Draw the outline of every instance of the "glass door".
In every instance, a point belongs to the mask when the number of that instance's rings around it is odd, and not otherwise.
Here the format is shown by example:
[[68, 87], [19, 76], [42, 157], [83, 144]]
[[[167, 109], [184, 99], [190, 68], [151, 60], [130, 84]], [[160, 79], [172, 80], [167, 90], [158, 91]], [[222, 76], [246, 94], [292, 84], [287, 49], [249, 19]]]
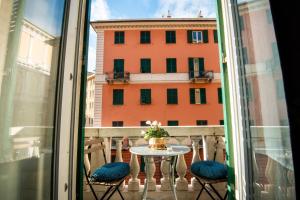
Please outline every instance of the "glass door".
[[[239, 97], [241, 108], [241, 121], [243, 138], [246, 152], [244, 159], [247, 188], [247, 198], [252, 199], [295, 199], [295, 191], [294, 170], [291, 149], [290, 133], [286, 102], [282, 76], [281, 66], [274, 29], [272, 15], [270, 8], [270, 4], [268, 0], [231, 0], [234, 31], [233, 35], [236, 37], [237, 67], [236, 75], [239, 86]], [[234, 65], [230, 71], [234, 71]]]
[[52, 199], [51, 185], [52, 186], [53, 151], [55, 132], [54, 132], [56, 92], [57, 93], [60, 52], [62, 48], [61, 43], [65, 10], [65, 0], [54, 0], [50, 1], [40, 0], [1, 0], [0, 3], [0, 189], [1, 199]]

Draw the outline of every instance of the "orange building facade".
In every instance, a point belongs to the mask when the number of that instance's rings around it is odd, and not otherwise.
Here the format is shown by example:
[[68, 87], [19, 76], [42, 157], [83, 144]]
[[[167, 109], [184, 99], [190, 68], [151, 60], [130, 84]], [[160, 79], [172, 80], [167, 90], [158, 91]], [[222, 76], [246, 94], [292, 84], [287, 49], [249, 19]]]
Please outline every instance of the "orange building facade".
[[203, 125], [218, 125], [223, 123], [221, 87], [218, 51], [218, 43], [216, 35], [216, 19], [204, 18], [181, 19], [169, 18], [138, 20], [109, 20], [92, 22], [93, 27], [97, 34], [96, 68], [95, 91], [94, 126], [143, 126], [147, 120], [158, 120], [165, 126]]

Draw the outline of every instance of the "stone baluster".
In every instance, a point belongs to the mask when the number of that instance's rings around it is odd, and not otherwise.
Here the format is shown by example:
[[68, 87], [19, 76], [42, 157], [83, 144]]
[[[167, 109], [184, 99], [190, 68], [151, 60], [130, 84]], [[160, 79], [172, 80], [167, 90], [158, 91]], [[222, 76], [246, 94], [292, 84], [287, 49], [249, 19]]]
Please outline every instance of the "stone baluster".
[[156, 189], [156, 179], [154, 177], [156, 166], [155, 168], [154, 158], [152, 157], [146, 157], [145, 155], [144, 159], [145, 159], [146, 170], [147, 174], [146, 174], [147, 176], [145, 177], [147, 177], [145, 181], [148, 181], [148, 190], [155, 191]]
[[[140, 167], [137, 156], [136, 154], [131, 154], [130, 165], [130, 170], [131, 178], [129, 179], [128, 186], [128, 190], [131, 191], [139, 191], [140, 181], [141, 180], [137, 178], [140, 171]], [[132, 146], [136, 146], [136, 140], [137, 142], [138, 138], [129, 138], [129, 139], [132, 144]]]
[[214, 160], [214, 156], [215, 148], [216, 141], [214, 136], [203, 136], [203, 150], [204, 160]]
[[163, 177], [161, 179], [161, 190], [164, 191], [171, 190], [170, 183], [170, 168], [169, 166], [171, 161], [169, 161], [165, 160], [170, 158], [167, 157], [163, 157], [163, 159], [161, 163], [161, 172]]
[[[179, 155], [177, 161], [176, 166], [176, 170], [179, 177], [177, 178], [176, 179], [176, 190], [188, 190], [188, 182], [186, 178], [185, 177], [187, 169], [186, 161], [185, 160], [184, 155]], [[180, 144], [183, 144], [185, 137], [180, 137], [176, 139], [178, 140]]]
[[114, 163], [115, 162], [123, 162], [122, 153], [122, 144], [123, 138], [119, 137], [118, 138], [114, 138], [116, 141], [116, 155]]
[[[192, 164], [200, 160], [201, 160], [199, 153], [199, 143], [201, 139], [201, 137], [191, 137], [193, 150], [193, 155], [191, 164]], [[194, 176], [191, 180], [191, 184], [193, 189], [196, 190], [202, 189], [201, 188], [201, 187], [199, 183], [198, 182]]]

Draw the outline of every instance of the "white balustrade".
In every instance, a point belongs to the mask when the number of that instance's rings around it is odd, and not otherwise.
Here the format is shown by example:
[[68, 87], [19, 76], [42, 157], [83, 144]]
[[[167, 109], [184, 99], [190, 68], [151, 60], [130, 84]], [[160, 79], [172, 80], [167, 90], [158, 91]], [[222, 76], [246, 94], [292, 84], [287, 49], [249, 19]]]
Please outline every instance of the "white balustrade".
[[[128, 190], [131, 191], [139, 191], [140, 183], [140, 179], [137, 178], [140, 171], [140, 167], [137, 156], [136, 154], [131, 154], [130, 165], [130, 171], [131, 177], [128, 183]], [[131, 146], [136, 146], [136, 140], [137, 142], [138, 138], [129, 138], [130, 142], [131, 142]]]
[[[191, 137], [193, 150], [193, 155], [191, 165], [196, 162], [200, 160], [201, 159], [199, 153], [199, 142], [200, 142], [202, 138], [198, 136], [194, 136], [196, 137]], [[194, 190], [198, 190], [202, 188], [201, 187], [199, 183], [194, 176], [193, 178], [192, 176], [191, 183], [192, 187]]]
[[[203, 127], [195, 126], [193, 127], [163, 127], [174, 137], [167, 143], [177, 143], [182, 144], [190, 137], [192, 142], [193, 154], [192, 163], [196, 162], [200, 160], [199, 149], [199, 141], [203, 138], [203, 143], [204, 159], [213, 159], [214, 157], [215, 148], [217, 147], [216, 161], [224, 162], [223, 150], [224, 146], [222, 141], [222, 137], [217, 137], [218, 143], [216, 147], [216, 137], [211, 135], [216, 134], [216, 136], [224, 136], [223, 127], [218, 126], [216, 127]], [[122, 151], [122, 145], [123, 137], [128, 137], [132, 146], [144, 144], [147, 143], [142, 139], [141, 130], [145, 130], [145, 128], [129, 127], [122, 128], [86, 128], [86, 137], [100, 137], [104, 138], [106, 149], [106, 158], [108, 162], [110, 162], [111, 140], [116, 140], [116, 153], [115, 162], [123, 162]], [[128, 190], [133, 194], [142, 190], [140, 180], [138, 177], [140, 170], [140, 166], [137, 155], [132, 154], [130, 158], [130, 178], [128, 182]], [[176, 191], [184, 191], [188, 192], [188, 182], [186, 178], [187, 168], [187, 164], [183, 155], [177, 157], [176, 169], [178, 177], [175, 182]], [[160, 191], [166, 191], [171, 190], [170, 185], [170, 173], [169, 164], [166, 157], [161, 161], [160, 169], [162, 174]], [[156, 168], [153, 157], [148, 157], [149, 164], [147, 169], [148, 173], [148, 191], [156, 191], [156, 180], [154, 176]], [[97, 152], [91, 154], [91, 165], [90, 167], [92, 171], [96, 168], [104, 164], [102, 152]], [[196, 181], [192, 177], [191, 182], [192, 189], [196, 190], [199, 188]], [[86, 156], [84, 159], [88, 159]]]
[[[188, 190], [188, 182], [186, 178], [185, 177], [187, 171], [187, 167], [186, 162], [184, 156], [185, 155], [179, 155], [177, 161], [176, 166], [176, 170], [179, 177], [177, 178], [176, 179], [176, 190]], [[180, 137], [176, 139], [178, 140], [180, 144], [183, 144], [183, 141], [187, 138], [181, 137]]]
[[161, 190], [164, 191], [171, 190], [170, 183], [170, 171], [169, 162], [171, 161], [167, 161], [168, 157], [163, 157], [163, 159], [161, 163], [161, 169], [162, 177], [160, 181], [161, 181]]

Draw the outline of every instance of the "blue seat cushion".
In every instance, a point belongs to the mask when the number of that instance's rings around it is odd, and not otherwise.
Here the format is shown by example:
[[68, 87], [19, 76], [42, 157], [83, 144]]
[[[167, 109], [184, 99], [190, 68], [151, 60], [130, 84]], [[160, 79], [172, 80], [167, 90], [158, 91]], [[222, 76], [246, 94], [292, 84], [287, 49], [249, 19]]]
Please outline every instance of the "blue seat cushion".
[[120, 180], [130, 174], [130, 167], [128, 163], [120, 162], [113, 162], [115, 163], [110, 163], [106, 164], [99, 168], [95, 170], [95, 171], [91, 176], [91, 181], [102, 182], [111, 182], [115, 181]]
[[205, 178], [215, 180], [219, 179], [223, 179], [227, 178], [227, 169], [226, 165], [223, 164], [215, 161], [207, 160], [205, 161], [200, 161], [196, 162], [191, 165], [191, 171], [194, 175]]

